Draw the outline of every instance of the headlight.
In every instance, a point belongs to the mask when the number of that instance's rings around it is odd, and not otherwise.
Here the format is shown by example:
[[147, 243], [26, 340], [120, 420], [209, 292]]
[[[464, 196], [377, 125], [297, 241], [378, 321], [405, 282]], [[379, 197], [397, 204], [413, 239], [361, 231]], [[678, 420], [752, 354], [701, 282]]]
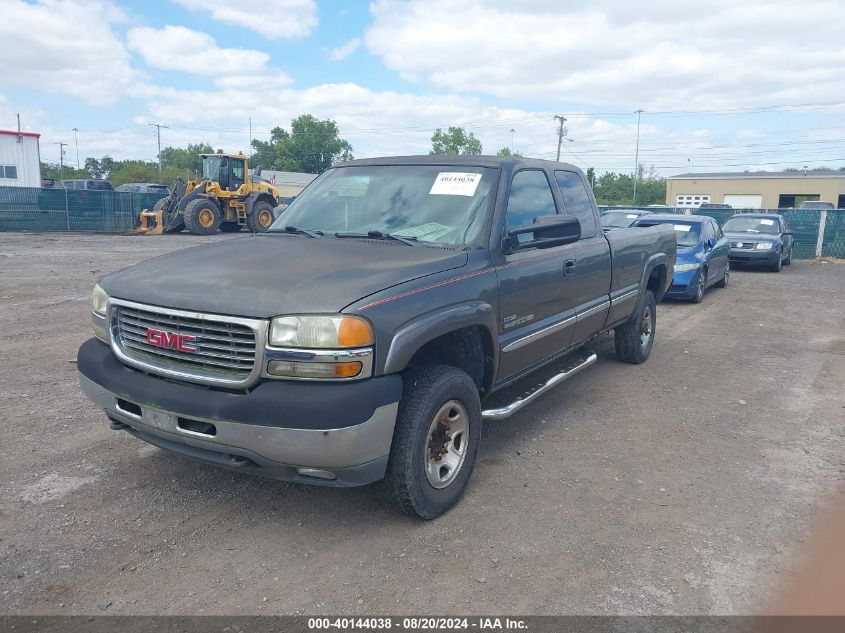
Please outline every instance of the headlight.
[[700, 263], [687, 263], [685, 264], [677, 264], [673, 267], [675, 272], [681, 272], [698, 269]]
[[95, 314], [105, 317], [107, 310], [107, 305], [108, 295], [98, 284], [93, 288], [92, 309]]
[[758, 242], [755, 248], [758, 250], [769, 250], [773, 247], [773, 243], [771, 242]]
[[274, 318], [271, 323], [269, 337], [269, 345], [276, 347], [284, 347], [328, 349], [364, 347], [374, 344], [374, 335], [371, 325], [363, 318], [339, 315], [333, 316], [315, 315], [311, 316], [287, 316]]

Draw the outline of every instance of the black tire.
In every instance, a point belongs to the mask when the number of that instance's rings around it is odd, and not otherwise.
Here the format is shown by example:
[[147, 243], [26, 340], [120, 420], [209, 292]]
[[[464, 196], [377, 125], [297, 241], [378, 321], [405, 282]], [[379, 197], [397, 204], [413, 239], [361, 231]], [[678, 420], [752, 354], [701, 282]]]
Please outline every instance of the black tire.
[[200, 235], [215, 235], [220, 227], [222, 218], [220, 210], [216, 204], [207, 198], [197, 198], [188, 203], [183, 213], [185, 225], [188, 231], [193, 234]]
[[236, 222], [223, 222], [220, 226], [220, 230], [224, 233], [232, 233], [241, 231], [242, 226]]
[[779, 253], [775, 264], [772, 264], [769, 268], [770, 271], [780, 273], [783, 263], [782, 255], [782, 251]]
[[787, 257], [783, 260], [783, 265], [791, 265], [792, 261], [793, 247], [790, 247]]
[[703, 299], [706, 288], [707, 271], [704, 267], [700, 268], [698, 283], [698, 288], [696, 294], [690, 299], [694, 303], [700, 303]]
[[[467, 373], [450, 366], [435, 364], [429, 364], [410, 369], [403, 376], [403, 395], [399, 407], [385, 478], [380, 484], [380, 492], [385, 499], [409, 515], [425, 519], [433, 519], [453, 507], [463, 495], [472, 472], [480, 443], [482, 421], [479, 394], [475, 384]], [[460, 403], [466, 416], [467, 434], [465, 454], [452, 479], [444, 487], [436, 488], [429, 480], [426, 465], [431, 458], [430, 430], [437, 414], [452, 401]]]
[[728, 262], [726, 266], [723, 278], [714, 284], [718, 288], [723, 288], [727, 287], [729, 283], [730, 263]]
[[273, 205], [266, 201], [262, 200], [257, 202], [253, 205], [252, 211], [247, 217], [247, 226], [251, 232], [266, 232], [269, 228], [275, 218], [273, 211]]
[[[656, 328], [656, 304], [654, 295], [652, 291], [646, 290], [642, 303], [638, 307], [637, 312], [627, 323], [614, 329], [616, 354], [619, 360], [630, 363], [639, 364], [646, 361], [653, 346]], [[646, 315], [648, 315], [648, 337], [644, 344], [643, 338], [646, 321]]]

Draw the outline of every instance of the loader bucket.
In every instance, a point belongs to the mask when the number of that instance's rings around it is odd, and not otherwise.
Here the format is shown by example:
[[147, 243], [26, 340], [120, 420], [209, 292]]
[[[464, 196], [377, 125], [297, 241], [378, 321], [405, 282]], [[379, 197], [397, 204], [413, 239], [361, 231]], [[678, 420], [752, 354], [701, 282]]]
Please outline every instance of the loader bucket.
[[161, 210], [157, 211], [150, 211], [146, 209], [140, 213], [140, 223], [138, 227], [130, 232], [132, 233], [154, 235], [161, 235], [164, 229], [164, 225]]

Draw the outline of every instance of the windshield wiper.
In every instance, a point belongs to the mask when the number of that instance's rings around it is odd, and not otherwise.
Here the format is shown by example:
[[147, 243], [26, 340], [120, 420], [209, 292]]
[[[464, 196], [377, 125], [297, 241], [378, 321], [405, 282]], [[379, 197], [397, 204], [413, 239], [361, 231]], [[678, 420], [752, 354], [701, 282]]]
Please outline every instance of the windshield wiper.
[[339, 232], [334, 235], [339, 238], [366, 238], [388, 240], [394, 240], [410, 246], [420, 246], [417, 238], [409, 236], [402, 236], [395, 234], [388, 233], [376, 230], [373, 230], [366, 233], [357, 233], [351, 232], [345, 233]]
[[284, 227], [285, 231], [289, 233], [301, 234], [306, 235], [312, 238], [320, 238], [323, 236], [323, 232], [319, 230], [315, 231], [298, 227], [292, 225], [288, 225]]

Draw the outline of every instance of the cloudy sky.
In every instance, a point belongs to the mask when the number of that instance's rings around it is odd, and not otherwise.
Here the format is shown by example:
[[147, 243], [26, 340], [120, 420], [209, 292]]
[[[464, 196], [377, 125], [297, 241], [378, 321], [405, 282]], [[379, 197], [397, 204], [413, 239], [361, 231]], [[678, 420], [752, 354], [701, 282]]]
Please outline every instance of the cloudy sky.
[[557, 146], [555, 113], [568, 118], [562, 160], [599, 170], [632, 171], [638, 108], [643, 108], [639, 161], [664, 173], [845, 165], [845, 3], [840, 0], [710, 0], [706, 3], [678, 0], [562, 2], [558, 0], [378, 0], [362, 2], [299, 0], [142, 0], [0, 0], [0, 129], [14, 129], [18, 112], [24, 129], [41, 133], [42, 158], [58, 162], [60, 141], [67, 143], [65, 161], [75, 163], [74, 126], [81, 155], [154, 160], [157, 151], [151, 122], [163, 123], [162, 146], [204, 141], [231, 151], [248, 150], [250, 116], [254, 138], [267, 139], [271, 128], [304, 113], [336, 120], [357, 157], [428, 152], [433, 129], [458, 124], [477, 134], [488, 154], [506, 146], [533, 157], [554, 158]]

